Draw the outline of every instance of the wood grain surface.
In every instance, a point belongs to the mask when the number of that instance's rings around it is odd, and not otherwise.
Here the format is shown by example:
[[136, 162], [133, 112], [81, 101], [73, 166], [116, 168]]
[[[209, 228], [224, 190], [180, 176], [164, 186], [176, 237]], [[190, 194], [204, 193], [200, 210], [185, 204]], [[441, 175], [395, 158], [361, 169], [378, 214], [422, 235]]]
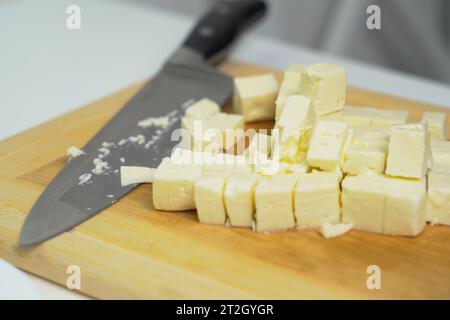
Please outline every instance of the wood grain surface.
[[[310, 299], [353, 298], [359, 299], [402, 298], [450, 298], [450, 227], [428, 226], [420, 236], [415, 238], [393, 237], [354, 231], [343, 237], [327, 240], [314, 231], [292, 231], [268, 233], [256, 233], [246, 229], [198, 224], [195, 212], [159, 212], [152, 207], [152, 185], [141, 185], [114, 205], [72, 230], [39, 246], [28, 249], [19, 249], [17, 245], [19, 232], [28, 211], [49, 182], [66, 163], [65, 150], [72, 145], [83, 146], [105, 123], [143, 84], [138, 84], [0, 142], [0, 257], [27, 271], [65, 286], [68, 266], [77, 264], [81, 269], [81, 292], [96, 298], [190, 298], [219, 299], [264, 298]], [[361, 105], [411, 110], [413, 120], [418, 120], [424, 110], [446, 110], [439, 107], [349, 87], [347, 101], [351, 105]], [[282, 73], [257, 66], [228, 62], [220, 66], [223, 71], [234, 76], [257, 74], [270, 71], [280, 77]], [[371, 264], [381, 267], [381, 290], [369, 290], [366, 285], [367, 269]], [[270, 127], [272, 123], [260, 123], [257, 127]]]

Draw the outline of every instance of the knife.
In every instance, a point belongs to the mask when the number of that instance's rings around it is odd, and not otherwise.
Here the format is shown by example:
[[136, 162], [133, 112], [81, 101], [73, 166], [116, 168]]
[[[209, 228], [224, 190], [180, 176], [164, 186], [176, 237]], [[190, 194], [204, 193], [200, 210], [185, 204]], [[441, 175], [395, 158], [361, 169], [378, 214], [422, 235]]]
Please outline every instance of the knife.
[[20, 234], [19, 246], [26, 247], [38, 244], [73, 228], [112, 204], [133, 189], [137, 184], [121, 187], [119, 169], [121, 165], [154, 167], [158, 166], [163, 157], [169, 156], [172, 149], [179, 141], [172, 141], [171, 136], [172, 131], [180, 127], [185, 108], [194, 101], [206, 97], [223, 106], [233, 93], [233, 79], [219, 73], [210, 66], [211, 62], [219, 60], [237, 36], [250, 25], [263, 16], [266, 11], [265, 2], [258, 0], [229, 0], [219, 2], [206, 15], [202, 17], [181, 46], [163, 66], [160, 72], [133, 97], [124, 106], [83, 148], [84, 154], [70, 160], [59, 174], [52, 180], [28, 213]]

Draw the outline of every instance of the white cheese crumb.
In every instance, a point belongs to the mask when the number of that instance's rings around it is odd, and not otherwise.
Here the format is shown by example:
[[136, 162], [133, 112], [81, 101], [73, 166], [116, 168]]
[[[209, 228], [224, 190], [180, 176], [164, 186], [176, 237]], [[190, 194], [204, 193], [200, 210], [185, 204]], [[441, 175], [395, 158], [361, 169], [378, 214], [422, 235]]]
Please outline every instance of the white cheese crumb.
[[154, 174], [156, 169], [146, 167], [130, 166], [121, 166], [120, 168], [121, 186], [123, 187], [131, 184], [140, 183], [152, 183]]
[[125, 163], [125, 158], [121, 157], [120, 160], [121, 163]]
[[79, 181], [78, 185], [83, 185], [89, 181], [91, 179], [92, 175], [90, 173], [86, 173], [80, 176], [79, 177]]
[[112, 142], [102, 142], [102, 146], [105, 148], [110, 148], [115, 146], [116, 145]]
[[130, 142], [140, 144], [140, 145], [145, 143], [146, 139], [144, 138], [146, 137], [141, 134], [136, 135], [138, 136], [130, 136], [128, 139]]
[[147, 128], [152, 126], [156, 126], [161, 127], [166, 129], [169, 124], [169, 117], [165, 116], [161, 117], [150, 117], [142, 120], [138, 122], [138, 126], [142, 128]]
[[101, 158], [108, 156], [110, 154], [110, 150], [108, 148], [104, 147], [100, 148], [98, 150], [101, 154], [98, 156]]
[[75, 158], [82, 155], [85, 155], [85, 152], [82, 150], [74, 146], [70, 146], [66, 151], [66, 155], [70, 157], [71, 158]]
[[324, 221], [321, 226], [319, 230], [322, 236], [323, 236], [327, 239], [335, 237], [342, 236], [353, 228], [353, 223], [345, 224], [344, 223], [332, 224], [327, 221]]
[[109, 198], [113, 198], [115, 196], [111, 194], [108, 194], [107, 197]]
[[102, 160], [98, 158], [97, 158], [93, 160], [94, 165], [95, 165], [94, 169], [92, 169], [92, 173], [99, 175], [105, 173], [106, 170], [109, 169], [109, 166], [107, 162]]
[[118, 146], [121, 146], [127, 143], [127, 142], [136, 143], [140, 145], [144, 144], [146, 141], [145, 135], [139, 134], [135, 136], [131, 136], [125, 139], [121, 139], [118, 143]]

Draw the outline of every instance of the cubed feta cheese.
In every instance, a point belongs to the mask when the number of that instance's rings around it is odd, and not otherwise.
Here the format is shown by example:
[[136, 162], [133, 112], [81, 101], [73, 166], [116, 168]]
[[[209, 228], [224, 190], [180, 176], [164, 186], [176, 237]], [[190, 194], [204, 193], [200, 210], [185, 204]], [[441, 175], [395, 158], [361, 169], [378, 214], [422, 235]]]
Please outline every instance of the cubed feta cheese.
[[315, 117], [314, 110], [311, 104], [311, 100], [307, 97], [300, 95], [293, 95], [288, 98], [284, 109], [276, 125], [282, 129], [293, 129], [304, 130], [308, 128], [313, 128], [315, 123]]
[[306, 71], [306, 67], [305, 65], [297, 64], [292, 64], [285, 70], [284, 75], [283, 82], [295, 83], [298, 87], [302, 79], [302, 73]]
[[384, 109], [377, 109], [372, 120], [372, 127], [385, 127], [393, 125], [406, 124], [409, 117], [409, 112], [404, 110]]
[[450, 173], [435, 172], [433, 170], [428, 173], [428, 187], [427, 210], [427, 221], [429, 221], [433, 224], [437, 224], [450, 225]]
[[182, 132], [182, 141], [180, 145], [182, 148], [201, 152], [212, 152], [216, 153], [223, 150], [222, 140], [220, 135], [216, 135], [214, 130], [212, 135], [210, 131], [206, 136], [205, 133], [205, 121], [192, 118], [184, 117], [181, 122], [183, 131]]
[[311, 99], [316, 115], [323, 115], [341, 110], [345, 104], [346, 90], [346, 75], [345, 71], [341, 66], [330, 64], [313, 64], [315, 65], [308, 66], [302, 74], [300, 85], [300, 93], [307, 96]]
[[275, 116], [275, 101], [277, 97], [279, 88], [278, 83], [273, 74], [265, 74], [265, 75], [237, 78], [235, 80], [234, 108], [235, 112], [243, 115], [245, 122], [249, 122], [267, 120], [273, 120]]
[[287, 100], [291, 95], [295, 95], [299, 94], [299, 83], [291, 82], [287, 81], [283, 81], [280, 87], [280, 89], [275, 103], [276, 107], [276, 113], [275, 117], [276, 121], [280, 117], [285, 105]]
[[[295, 162], [301, 162], [305, 159], [308, 146], [315, 123], [315, 114], [309, 98], [299, 95], [293, 95], [288, 98], [286, 105], [275, 127], [281, 130], [281, 138], [275, 142], [275, 150], [279, 152], [279, 154], [274, 154], [274, 157], [279, 157], [280, 160], [292, 163]], [[276, 137], [274, 133], [272, 137]]]
[[385, 211], [384, 234], [404, 236], [417, 236], [424, 228], [426, 221], [426, 179], [417, 180], [415, 179], [387, 178], [385, 185]]
[[254, 174], [250, 173], [233, 172], [228, 178], [227, 181], [224, 195], [226, 208], [231, 226], [242, 227], [251, 227], [255, 211], [254, 196], [255, 187], [257, 182], [258, 176]]
[[216, 224], [225, 224], [227, 216], [224, 199], [224, 194], [227, 177], [228, 177], [230, 173], [226, 171], [209, 171], [202, 174], [195, 184], [195, 203], [199, 220], [201, 223]]
[[252, 159], [254, 159], [259, 156], [267, 158], [270, 156], [271, 150], [271, 137], [268, 135], [261, 133], [256, 133], [252, 138], [248, 147], [245, 152], [245, 155]]
[[169, 158], [164, 158], [154, 173], [153, 192], [153, 203], [155, 208], [159, 210], [175, 211], [195, 209], [194, 192], [195, 183], [202, 173], [202, 166], [197, 164], [176, 164]]
[[181, 146], [186, 149], [198, 151], [217, 152], [232, 148], [244, 134], [244, 124], [243, 117], [240, 115], [229, 114], [218, 112], [220, 113], [216, 113], [206, 120], [200, 120], [192, 118], [182, 118], [182, 127], [183, 131], [182, 135], [183, 139]]
[[318, 121], [314, 130], [312, 136], [307, 154], [307, 159], [308, 163], [311, 167], [318, 168], [325, 171], [335, 171], [338, 167], [343, 147], [347, 137], [347, 124], [342, 122], [321, 120], [323, 121]]
[[378, 109], [372, 107], [354, 106], [344, 106], [342, 113], [342, 117], [345, 122], [350, 126], [364, 126], [369, 127], [372, 125], [373, 119]]
[[375, 127], [360, 126], [358, 127], [353, 127], [354, 135], [355, 139], [381, 140], [383, 140], [388, 142], [389, 140], [389, 133], [390, 127], [381, 127], [383, 126]]
[[385, 170], [386, 154], [387, 154], [388, 142], [384, 140], [356, 139], [346, 152], [345, 157], [343, 171], [348, 174], [355, 175], [374, 173], [383, 174]]
[[445, 172], [450, 173], [450, 141], [433, 141], [431, 144], [431, 150], [433, 163], [432, 167], [433, 171]]
[[355, 229], [372, 232], [383, 233], [384, 229], [385, 203], [385, 191], [386, 177], [378, 175], [363, 175], [359, 176], [346, 176], [342, 182], [342, 222], [347, 223], [353, 223]]
[[291, 228], [295, 226], [293, 199], [293, 195], [298, 176], [293, 174], [281, 174], [259, 179], [255, 192], [256, 216], [256, 230], [259, 231], [278, 230]]
[[317, 171], [300, 175], [295, 191], [294, 200], [295, 214], [298, 228], [319, 228], [324, 221], [332, 223], [336, 223], [340, 221], [340, 176], [335, 173], [329, 172], [321, 172]]
[[187, 108], [185, 113], [186, 117], [195, 119], [200, 120], [205, 120], [210, 118], [215, 114], [220, 112], [220, 106], [215, 102], [207, 98], [204, 98], [196, 102]]
[[426, 122], [428, 125], [428, 129], [430, 132], [432, 139], [441, 140], [446, 140], [448, 137], [448, 117], [446, 112], [424, 112], [422, 119], [422, 122]]
[[426, 124], [407, 124], [405, 125], [398, 125], [392, 126], [389, 135], [389, 145], [387, 158], [386, 173], [391, 176], [395, 176], [409, 178], [416, 178], [420, 179], [424, 177], [428, 168], [430, 153], [430, 137]]

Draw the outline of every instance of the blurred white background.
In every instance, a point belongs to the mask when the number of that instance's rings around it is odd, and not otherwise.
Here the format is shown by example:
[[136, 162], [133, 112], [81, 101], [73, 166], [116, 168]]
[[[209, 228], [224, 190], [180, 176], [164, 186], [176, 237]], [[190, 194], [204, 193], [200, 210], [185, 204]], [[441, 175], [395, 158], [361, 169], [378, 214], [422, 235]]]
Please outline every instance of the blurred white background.
[[[266, 0], [270, 5], [270, 16], [258, 30], [260, 34], [351, 58], [391, 68], [450, 83], [450, 1], [446, 0]], [[144, 5], [156, 5], [192, 16], [196, 16], [217, 0], [120, 0], [131, 1]], [[381, 30], [373, 31], [366, 28], [366, 8], [373, 3], [381, 8]]]
[[[217, 0], [0, 0], [0, 42], [2, 46], [0, 57], [0, 106], [1, 114], [0, 139], [6, 137], [137, 82], [149, 78], [182, 41], [197, 18]], [[348, 72], [349, 84], [436, 104], [447, 105], [447, 96], [450, 79], [449, 29], [450, 0], [266, 0], [269, 4], [269, 11], [265, 20], [242, 38], [232, 52], [232, 58], [282, 69], [293, 63], [333, 62], [344, 65]], [[369, 30], [366, 25], [367, 9], [370, 4], [377, 4], [381, 10], [381, 30]], [[81, 12], [81, 30], [70, 30], [66, 27], [67, 7], [77, 5]]]

